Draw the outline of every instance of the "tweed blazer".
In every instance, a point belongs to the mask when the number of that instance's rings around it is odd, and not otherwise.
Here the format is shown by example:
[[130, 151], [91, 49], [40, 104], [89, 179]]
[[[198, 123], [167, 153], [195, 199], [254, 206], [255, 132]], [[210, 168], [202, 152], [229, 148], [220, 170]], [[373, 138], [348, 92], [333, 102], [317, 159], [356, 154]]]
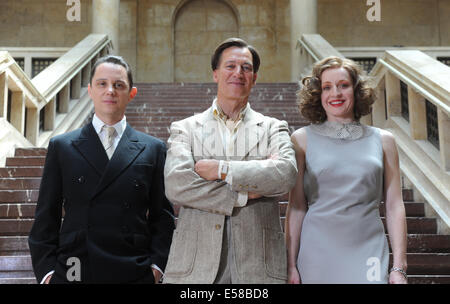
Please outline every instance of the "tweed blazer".
[[[286, 248], [280, 220], [278, 196], [287, 193], [294, 186], [297, 170], [294, 150], [290, 138], [287, 123], [255, 112], [249, 107], [237, 132], [234, 156], [228, 158], [232, 171], [232, 186], [222, 180], [208, 181], [200, 177], [194, 170], [194, 163], [202, 159], [226, 159], [218, 127], [218, 121], [214, 118], [212, 107], [202, 113], [171, 124], [167, 158], [164, 170], [166, 195], [172, 203], [180, 205], [177, 227], [174, 233], [165, 274], [164, 283], [213, 283], [216, 277], [220, 260], [225, 216], [230, 216], [231, 226], [231, 244], [234, 248], [239, 283], [284, 283], [287, 277]], [[264, 196], [259, 199], [249, 200], [244, 207], [235, 207], [239, 191], [250, 191]], [[273, 154], [278, 154], [278, 159], [268, 159]]]

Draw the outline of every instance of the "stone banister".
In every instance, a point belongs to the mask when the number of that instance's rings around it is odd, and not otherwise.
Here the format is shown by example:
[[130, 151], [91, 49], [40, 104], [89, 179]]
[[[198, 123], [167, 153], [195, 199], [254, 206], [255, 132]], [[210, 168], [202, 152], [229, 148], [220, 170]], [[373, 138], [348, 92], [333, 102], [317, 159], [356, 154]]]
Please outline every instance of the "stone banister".
[[380, 58], [380, 63], [418, 92], [425, 97], [448, 115], [450, 115], [450, 67], [434, 59], [421, 51], [415, 50], [403, 50], [401, 51], [386, 51], [384, 58]]
[[307, 54], [313, 58], [316, 61], [320, 60], [329, 56], [333, 56], [344, 57], [341, 53], [319, 34], [303, 34], [300, 40], [298, 40], [298, 47], [300, 44], [301, 48], [306, 50]]
[[32, 79], [32, 82], [35, 86], [45, 97], [49, 101], [76, 75], [98, 54], [98, 50], [103, 50], [111, 42], [105, 34], [90, 34], [52, 64]]
[[36, 60], [51, 59], [49, 60], [55, 59], [55, 60], [65, 54], [65, 53], [71, 49], [67, 47], [0, 47], [0, 51], [6, 51], [17, 61], [18, 59], [23, 60], [23, 66], [21, 66], [27, 75], [31, 78], [33, 78], [33, 61]]
[[[385, 128], [394, 134], [398, 146], [402, 171], [414, 186], [433, 208], [446, 225], [445, 231], [450, 227], [450, 68], [426, 54], [418, 50], [388, 50], [378, 60], [370, 74], [378, 91], [379, 100], [375, 103], [370, 119], [373, 125]], [[426, 105], [427, 101], [437, 108], [437, 124], [439, 136], [439, 146], [435, 147], [428, 139]], [[408, 112], [408, 119], [402, 116], [401, 109], [401, 81], [407, 86]]]
[[13, 153], [14, 148], [31, 146], [40, 147], [45, 147], [52, 136], [70, 131], [81, 126], [86, 119], [92, 112], [93, 106], [87, 93], [87, 89], [92, 65], [99, 57], [110, 53], [111, 47], [111, 40], [105, 34], [90, 34], [31, 80], [15, 61], [7, 51], [0, 51], [0, 122], [2, 127], [0, 133], [0, 165], [4, 163], [5, 158]]
[[[25, 95], [28, 106], [32, 107], [39, 108], [45, 105], [45, 97], [41, 93], [31, 82], [28, 77], [25, 73], [15, 61], [9, 53], [5, 51], [0, 51], [0, 73], [4, 79], [5, 83], [4, 82], [5, 88], [9, 88], [9, 89], [14, 92], [20, 91]], [[4, 108], [0, 110], [0, 114], [2, 117], [7, 106], [5, 98], [1, 101], [0, 101]]]
[[299, 62], [301, 66], [300, 69], [300, 78], [304, 77], [311, 74], [312, 67], [314, 63], [328, 56], [332, 56], [345, 57], [330, 44], [319, 34], [303, 34], [299, 40], [297, 40], [297, 46], [300, 50]]
[[439, 57], [450, 57], [450, 46], [381, 46], [374, 47], [368, 46], [362, 47], [336, 47], [336, 49], [346, 57], [349, 58], [375, 58], [380, 57], [384, 55], [385, 51], [390, 50], [394, 51], [397, 50], [416, 50], [421, 51], [436, 59]]

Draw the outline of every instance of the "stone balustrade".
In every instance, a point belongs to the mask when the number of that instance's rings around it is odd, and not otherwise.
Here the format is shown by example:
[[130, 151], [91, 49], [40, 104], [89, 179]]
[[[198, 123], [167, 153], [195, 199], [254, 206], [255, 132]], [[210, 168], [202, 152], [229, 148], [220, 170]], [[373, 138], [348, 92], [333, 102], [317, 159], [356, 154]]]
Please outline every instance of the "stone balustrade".
[[38, 63], [46, 61], [53, 62], [70, 50], [70, 48], [64, 47], [0, 47], [0, 51], [6, 51], [12, 56], [22, 69], [29, 78], [31, 79], [35, 76], [41, 71], [41, 66], [37, 67]]
[[[389, 50], [380, 58], [370, 74], [373, 78], [378, 92], [378, 100], [375, 104], [370, 119], [373, 125], [385, 128], [392, 132], [395, 136], [399, 151], [402, 170], [412, 183], [421, 193], [445, 223], [450, 227], [450, 68], [426, 54], [418, 50]], [[406, 87], [406, 92], [402, 93], [401, 86]]]
[[387, 50], [417, 50], [421, 51], [425, 53], [431, 57], [448, 65], [450, 65], [450, 47], [446, 46], [439, 46], [435, 47], [429, 46], [416, 46], [404, 47], [386, 46], [384, 47], [336, 47], [337, 50], [347, 58], [351, 58], [361, 64], [367, 72], [371, 72], [370, 71], [376, 63], [377, 59], [378, 58], [382, 57]]
[[57, 60], [31, 80], [29, 76], [23, 71], [8, 52], [0, 50], [0, 122], [3, 126], [0, 135], [0, 164], [4, 161], [5, 157], [12, 153], [13, 148], [34, 146], [39, 147], [45, 147], [51, 137], [78, 128], [92, 111], [92, 105], [87, 93], [87, 85], [89, 81], [91, 66], [99, 57], [110, 53], [111, 43], [107, 36], [102, 34], [90, 34]]

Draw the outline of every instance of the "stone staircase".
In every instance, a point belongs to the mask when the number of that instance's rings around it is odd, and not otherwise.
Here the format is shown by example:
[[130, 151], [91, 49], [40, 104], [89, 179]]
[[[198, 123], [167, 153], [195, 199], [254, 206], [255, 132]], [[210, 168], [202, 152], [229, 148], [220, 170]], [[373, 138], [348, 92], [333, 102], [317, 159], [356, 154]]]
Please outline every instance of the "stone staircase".
[[[0, 168], [0, 283], [36, 283], [32, 269], [27, 240], [27, 236], [32, 224], [46, 152], [46, 149], [36, 148], [32, 149], [16, 149], [15, 156], [7, 159], [5, 168]], [[129, 123], [137, 129], [167, 141], [170, 122], [184, 118], [203, 111], [209, 107], [216, 92], [216, 86], [213, 82], [203, 84], [137, 84], [139, 91], [137, 96], [128, 107], [126, 115]], [[407, 214], [408, 236], [408, 270], [410, 283], [450, 283], [450, 235], [437, 235], [437, 219], [425, 216], [425, 202], [415, 202], [412, 189], [403, 189], [403, 195]], [[255, 86], [250, 99], [252, 108], [262, 113], [287, 121], [292, 131], [304, 125], [297, 112], [295, 99], [296, 83], [280, 83], [278, 84], [259, 84]], [[287, 195], [280, 199], [280, 210], [283, 224], [287, 205]], [[384, 205], [380, 206], [381, 215], [384, 216]]]

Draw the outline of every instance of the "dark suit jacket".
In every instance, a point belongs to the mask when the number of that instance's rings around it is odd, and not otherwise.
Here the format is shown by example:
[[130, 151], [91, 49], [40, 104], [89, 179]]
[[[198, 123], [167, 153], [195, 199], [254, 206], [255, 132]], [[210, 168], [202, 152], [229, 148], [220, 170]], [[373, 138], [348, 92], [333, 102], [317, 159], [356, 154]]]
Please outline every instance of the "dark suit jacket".
[[[50, 270], [56, 270], [50, 282], [65, 282], [68, 269], [73, 274], [75, 264], [67, 262], [70, 257], [79, 257], [82, 283], [154, 282], [150, 264], [155, 264], [163, 270], [166, 264], [174, 227], [173, 208], [165, 196], [163, 172], [166, 153], [165, 144], [160, 140], [135, 130], [128, 125], [125, 130], [112, 158], [108, 160], [106, 153], [91, 122], [83, 128], [52, 138], [49, 144], [43, 175], [41, 182], [34, 223], [29, 236], [29, 243], [34, 271], [39, 283]], [[62, 211], [65, 217], [61, 221]]]

